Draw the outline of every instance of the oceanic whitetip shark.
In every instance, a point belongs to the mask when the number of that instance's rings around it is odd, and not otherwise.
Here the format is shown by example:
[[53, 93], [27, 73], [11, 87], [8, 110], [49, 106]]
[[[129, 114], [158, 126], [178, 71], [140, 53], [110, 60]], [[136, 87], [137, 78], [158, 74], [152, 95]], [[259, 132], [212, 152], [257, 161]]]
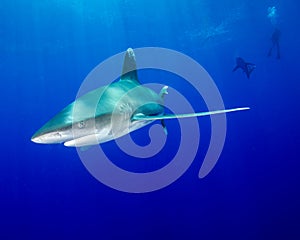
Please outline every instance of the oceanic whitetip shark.
[[126, 134], [143, 127], [156, 120], [160, 120], [165, 131], [167, 133], [164, 121], [166, 119], [197, 117], [231, 112], [250, 109], [248, 107], [187, 114], [171, 115], [164, 114], [164, 103], [163, 99], [167, 91], [167, 86], [163, 87], [159, 95], [149, 88], [141, 86], [137, 73], [135, 55], [130, 47], [126, 52], [124, 61], [122, 74], [120, 80], [109, 85], [98, 88], [78, 98], [66, 107], [49, 121], [32, 136], [31, 140], [36, 143], [51, 144], [62, 143], [66, 146], [73, 147], [84, 147], [98, 144], [113, 140]]

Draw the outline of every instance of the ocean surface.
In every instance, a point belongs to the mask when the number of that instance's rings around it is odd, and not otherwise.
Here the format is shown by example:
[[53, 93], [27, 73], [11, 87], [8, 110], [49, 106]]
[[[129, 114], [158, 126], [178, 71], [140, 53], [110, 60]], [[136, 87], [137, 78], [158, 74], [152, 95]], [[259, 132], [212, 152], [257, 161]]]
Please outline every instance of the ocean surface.
[[[227, 239], [300, 239], [300, 153], [299, 100], [300, 82], [299, 53], [300, 39], [299, 2], [295, 0], [218, 0], [214, 1], [204, 0], [88, 0], [0, 0], [0, 50], [1, 108], [0, 215], [0, 239]], [[37, 144], [31, 141], [31, 136], [45, 123], [68, 104], [75, 100], [78, 90], [86, 76], [99, 64], [114, 55], [125, 51], [129, 48], [157, 47], [171, 49], [187, 55], [202, 65], [211, 76], [221, 95], [226, 108], [249, 106], [252, 110], [227, 114], [226, 141], [217, 164], [205, 178], [199, 178], [198, 174], [209, 145], [211, 134], [210, 117], [199, 118], [198, 122], [201, 133], [200, 143], [194, 160], [189, 168], [173, 183], [156, 191], [145, 193], [131, 193], [111, 188], [92, 176], [82, 162], [75, 148], [68, 148], [60, 144], [51, 145]], [[168, 134], [164, 148], [155, 156], [146, 159], [134, 157], [122, 152], [113, 141], [100, 145], [115, 165], [127, 171], [141, 173], [159, 170], [171, 162], [176, 153], [181, 138], [180, 125], [177, 120], [166, 120]], [[156, 83], [172, 86], [186, 98], [196, 111], [208, 111], [201, 94], [175, 74], [153, 69], [139, 70], [139, 80], [143, 83]], [[150, 143], [149, 132], [151, 125], [130, 134], [137, 144], [144, 146]], [[241, 69], [233, 72], [238, 56], [256, 65], [249, 79]], [[271, 36], [276, 27], [282, 32], [279, 41], [281, 56], [277, 60], [275, 47], [271, 57], [267, 56], [272, 43]], [[104, 85], [99, 78], [98, 86]]]

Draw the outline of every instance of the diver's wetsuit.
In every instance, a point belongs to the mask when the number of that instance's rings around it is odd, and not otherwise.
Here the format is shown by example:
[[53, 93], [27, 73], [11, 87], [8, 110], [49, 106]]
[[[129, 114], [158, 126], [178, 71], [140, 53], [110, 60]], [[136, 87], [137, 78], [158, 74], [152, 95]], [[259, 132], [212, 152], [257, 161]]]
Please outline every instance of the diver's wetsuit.
[[281, 34], [280, 30], [277, 28], [276, 27], [273, 33], [271, 38], [272, 42], [272, 45], [268, 53], [268, 56], [271, 56], [272, 55], [272, 51], [275, 46], [276, 46], [277, 50], [277, 59], [280, 59], [281, 55], [280, 57], [280, 52], [279, 41]]

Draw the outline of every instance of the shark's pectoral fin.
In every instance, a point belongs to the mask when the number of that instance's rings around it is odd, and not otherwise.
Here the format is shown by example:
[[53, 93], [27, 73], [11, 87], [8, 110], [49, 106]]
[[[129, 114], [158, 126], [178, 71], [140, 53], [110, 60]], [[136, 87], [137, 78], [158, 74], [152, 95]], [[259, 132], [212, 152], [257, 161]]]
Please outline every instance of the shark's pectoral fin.
[[83, 150], [87, 150], [83, 148], [90, 146], [94, 145], [99, 144], [98, 138], [97, 134], [92, 134], [82, 137], [78, 138], [65, 142], [64, 145], [68, 147], [82, 147]]
[[240, 68], [238, 65], [231, 71], [234, 72], [239, 68]]
[[138, 114], [134, 116], [133, 115], [132, 121], [149, 121], [160, 120], [171, 119], [182, 118], [199, 117], [211, 115], [226, 113], [244, 110], [248, 110], [251, 108], [247, 107], [242, 107], [244, 108], [236, 108], [223, 110], [219, 110], [207, 112], [194, 113], [186, 114], [168, 115], [150, 116], [146, 116], [142, 114]]
[[133, 81], [137, 83], [140, 83], [138, 79], [136, 65], [136, 61], [134, 52], [132, 48], [128, 48], [126, 52], [124, 60], [122, 73], [121, 80], [129, 80]]

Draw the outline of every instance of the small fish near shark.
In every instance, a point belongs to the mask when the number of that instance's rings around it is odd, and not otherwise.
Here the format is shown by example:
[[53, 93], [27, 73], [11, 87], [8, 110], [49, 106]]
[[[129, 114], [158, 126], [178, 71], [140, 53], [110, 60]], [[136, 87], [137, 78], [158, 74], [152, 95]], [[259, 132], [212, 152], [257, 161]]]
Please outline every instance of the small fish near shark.
[[142, 86], [138, 78], [137, 72], [135, 55], [133, 49], [129, 48], [125, 55], [122, 74], [120, 80], [105, 86], [93, 90], [78, 98], [72, 103], [67, 106], [43, 126], [32, 136], [31, 140], [36, 143], [47, 144], [54, 144], [63, 143], [68, 147], [86, 147], [99, 144], [113, 140], [145, 126], [156, 120], [160, 120], [164, 130], [167, 134], [165, 120], [170, 119], [181, 118], [198, 117], [232, 112], [244, 110], [248, 110], [248, 107], [237, 108], [205, 112], [183, 114], [173, 115], [165, 114], [164, 109], [164, 98], [167, 93], [167, 86], [163, 87], [159, 95], [149, 88]]

